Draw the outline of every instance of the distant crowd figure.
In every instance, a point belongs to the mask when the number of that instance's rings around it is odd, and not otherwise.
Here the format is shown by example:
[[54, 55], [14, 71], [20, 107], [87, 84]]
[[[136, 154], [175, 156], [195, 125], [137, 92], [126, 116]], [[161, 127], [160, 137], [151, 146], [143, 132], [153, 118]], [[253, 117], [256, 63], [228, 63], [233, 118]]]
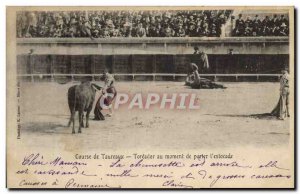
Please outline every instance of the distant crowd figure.
[[279, 18], [276, 13], [271, 20], [270, 16], [266, 16], [263, 20], [260, 19], [258, 15], [257, 14], [253, 20], [249, 15], [244, 21], [242, 14], [239, 14], [239, 15], [235, 22], [235, 27], [233, 30], [233, 36], [288, 36], [289, 34], [289, 23], [287, 18], [283, 14]]
[[168, 11], [162, 10], [160, 11], [70, 11], [50, 11], [18, 12], [17, 17], [17, 37], [22, 38], [47, 37], [85, 37], [96, 38], [119, 37], [219, 37], [221, 34], [221, 27], [226, 21], [231, 14], [232, 10], [172, 10]]

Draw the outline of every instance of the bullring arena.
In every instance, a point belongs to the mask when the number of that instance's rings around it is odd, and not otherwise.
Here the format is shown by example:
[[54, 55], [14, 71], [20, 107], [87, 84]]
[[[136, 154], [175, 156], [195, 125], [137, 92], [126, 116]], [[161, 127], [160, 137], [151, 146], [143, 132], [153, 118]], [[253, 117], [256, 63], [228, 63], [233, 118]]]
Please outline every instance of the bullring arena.
[[[21, 138], [31, 147], [46, 147], [50, 146], [45, 141], [69, 151], [79, 149], [98, 150], [113, 150], [118, 148], [129, 149], [138, 146], [142, 148], [163, 149], [171, 149], [182, 148], [186, 149], [231, 147], [242, 146], [278, 146], [287, 145], [290, 137], [289, 120], [282, 121], [272, 118], [259, 118], [252, 115], [270, 112], [275, 105], [279, 97], [278, 92], [278, 83], [225, 83], [228, 89], [202, 90], [194, 90], [187, 88], [180, 82], [119, 82], [115, 85], [119, 91], [126, 91], [130, 93], [151, 91], [155, 92], [188, 92], [197, 93], [199, 100], [200, 108], [196, 110], [161, 110], [157, 108], [146, 110], [133, 109], [129, 110], [125, 107], [114, 111], [114, 115], [103, 121], [96, 121], [90, 120], [90, 128], [83, 128], [82, 134], [71, 135], [71, 128], [66, 126], [70, 115], [67, 103], [67, 90], [73, 83], [62, 85], [55, 83], [22, 83], [21, 100], [22, 98]], [[76, 132], [78, 127], [78, 119], [76, 119]], [[72, 144], [65, 145], [64, 142], [72, 142]], [[38, 91], [39, 95], [31, 95]]]
[[[145, 149], [169, 149], [228, 148], [240, 146], [269, 147], [276, 147], [288, 146], [291, 135], [289, 118], [283, 121], [263, 114], [270, 113], [277, 103], [279, 98], [279, 78], [281, 69], [290, 63], [289, 36], [276, 36], [234, 37], [231, 32], [234, 28], [235, 18], [242, 13], [245, 20], [247, 14], [251, 16], [255, 15], [254, 11], [237, 12], [233, 11], [221, 28], [226, 32], [221, 33], [219, 37], [129, 37], [100, 38], [78, 37], [71, 38], [61, 37], [17, 37], [17, 62], [18, 80], [20, 84], [21, 132], [22, 143], [27, 147], [47, 147], [50, 141], [52, 146], [59, 147], [69, 151], [81, 149], [94, 150], [103, 150], [130, 149], [138, 147]], [[86, 80], [102, 85], [99, 77], [104, 69], [108, 69], [115, 77], [116, 81], [115, 86], [118, 92], [133, 95], [137, 93], [165, 93], [169, 94], [178, 93], [196, 94], [199, 108], [195, 110], [186, 109], [182, 110], [161, 109], [155, 106], [148, 110], [134, 108], [130, 110], [125, 106], [115, 109], [112, 117], [108, 117], [103, 121], [92, 121], [94, 114], [90, 115], [90, 128], [83, 128], [81, 134], [71, 134], [71, 127], [67, 127], [70, 114], [67, 99], [67, 88]], [[188, 64], [197, 60], [193, 54], [195, 46], [207, 53], [210, 65], [209, 70], [199, 69], [200, 76], [213, 80], [224, 85], [227, 89], [194, 89], [184, 86], [184, 82]], [[278, 15], [283, 14], [287, 18], [287, 12], [276, 10]], [[75, 120], [77, 132], [78, 122], [78, 113]], [[265, 17], [264, 13], [258, 12], [261, 19]], [[272, 17], [274, 10], [266, 15]]]

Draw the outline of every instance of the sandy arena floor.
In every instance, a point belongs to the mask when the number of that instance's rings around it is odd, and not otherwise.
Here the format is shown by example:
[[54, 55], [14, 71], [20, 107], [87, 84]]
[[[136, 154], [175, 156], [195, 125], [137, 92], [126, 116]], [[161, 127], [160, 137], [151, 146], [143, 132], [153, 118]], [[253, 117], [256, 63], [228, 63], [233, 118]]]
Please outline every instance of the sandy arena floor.
[[[129, 111], [125, 108], [114, 110], [114, 116], [103, 121], [93, 121], [93, 112], [91, 113], [90, 128], [83, 128], [83, 133], [72, 135], [71, 130], [67, 125], [70, 113], [67, 103], [67, 89], [75, 83], [62, 85], [57, 83], [21, 83], [21, 137], [26, 147], [49, 147], [62, 149], [70, 151], [82, 148], [90, 150], [107, 150], [130, 149], [139, 147], [143, 149], [184, 149], [215, 148], [245, 146], [288, 146], [290, 135], [288, 120], [282, 121], [271, 118], [258, 118], [250, 115], [270, 112], [277, 103], [279, 96], [279, 83], [223, 83], [228, 89], [196, 90], [190, 89], [177, 82], [117, 82], [116, 87], [119, 92], [125, 92], [131, 94], [138, 92], [162, 92], [173, 93], [186, 92], [197, 93], [200, 104], [200, 110], [138, 110], [134, 109]], [[78, 128], [78, 119], [76, 119], [76, 133]]]

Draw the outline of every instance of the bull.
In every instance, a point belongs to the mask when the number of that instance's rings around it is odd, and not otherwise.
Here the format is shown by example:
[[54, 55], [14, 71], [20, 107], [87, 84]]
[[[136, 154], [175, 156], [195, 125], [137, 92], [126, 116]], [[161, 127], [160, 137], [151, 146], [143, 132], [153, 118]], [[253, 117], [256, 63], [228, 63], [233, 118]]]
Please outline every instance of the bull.
[[89, 82], [84, 82], [79, 85], [75, 85], [69, 88], [68, 93], [68, 103], [71, 115], [69, 120], [68, 127], [70, 127], [72, 122], [73, 123], [72, 130], [73, 135], [75, 132], [75, 128], [74, 130], [75, 124], [75, 114], [77, 110], [79, 114], [79, 126], [78, 133], [81, 133], [81, 127], [84, 127], [83, 119], [84, 115], [84, 112], [86, 112], [86, 128], [90, 127], [89, 126], [89, 115], [92, 109], [93, 105], [95, 99], [96, 91], [101, 89], [102, 88], [97, 85]]

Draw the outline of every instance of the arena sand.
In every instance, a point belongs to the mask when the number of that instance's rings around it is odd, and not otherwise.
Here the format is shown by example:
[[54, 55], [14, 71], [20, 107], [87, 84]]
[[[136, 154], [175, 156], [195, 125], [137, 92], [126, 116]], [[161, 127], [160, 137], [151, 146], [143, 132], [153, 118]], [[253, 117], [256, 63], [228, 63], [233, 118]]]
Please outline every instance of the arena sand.
[[93, 121], [93, 110], [90, 116], [90, 128], [83, 128], [82, 134], [77, 134], [78, 124], [78, 113], [76, 119], [76, 134], [71, 134], [71, 127], [67, 127], [70, 114], [67, 102], [67, 89], [76, 83], [61, 84], [45, 82], [34, 83], [24, 82], [21, 85], [21, 96], [20, 100], [21, 112], [21, 130], [22, 146], [30, 148], [41, 148], [62, 149], [70, 152], [80, 149], [92, 151], [101, 150], [115, 151], [120, 149], [169, 150], [184, 149], [188, 150], [205, 149], [234, 148], [242, 146], [261, 147], [288, 147], [290, 132], [288, 120], [283, 121], [268, 117], [258, 118], [250, 115], [270, 112], [277, 103], [279, 96], [279, 83], [223, 83], [228, 89], [204, 89], [196, 90], [188, 88], [180, 82], [117, 82], [116, 87], [118, 92], [133, 94], [140, 92], [146, 94], [150, 92], [164, 93], [197, 93], [200, 106], [199, 110], [175, 110], [161, 109], [141, 110], [135, 109], [129, 110], [125, 107], [115, 110], [113, 117], [108, 118], [104, 121]]

